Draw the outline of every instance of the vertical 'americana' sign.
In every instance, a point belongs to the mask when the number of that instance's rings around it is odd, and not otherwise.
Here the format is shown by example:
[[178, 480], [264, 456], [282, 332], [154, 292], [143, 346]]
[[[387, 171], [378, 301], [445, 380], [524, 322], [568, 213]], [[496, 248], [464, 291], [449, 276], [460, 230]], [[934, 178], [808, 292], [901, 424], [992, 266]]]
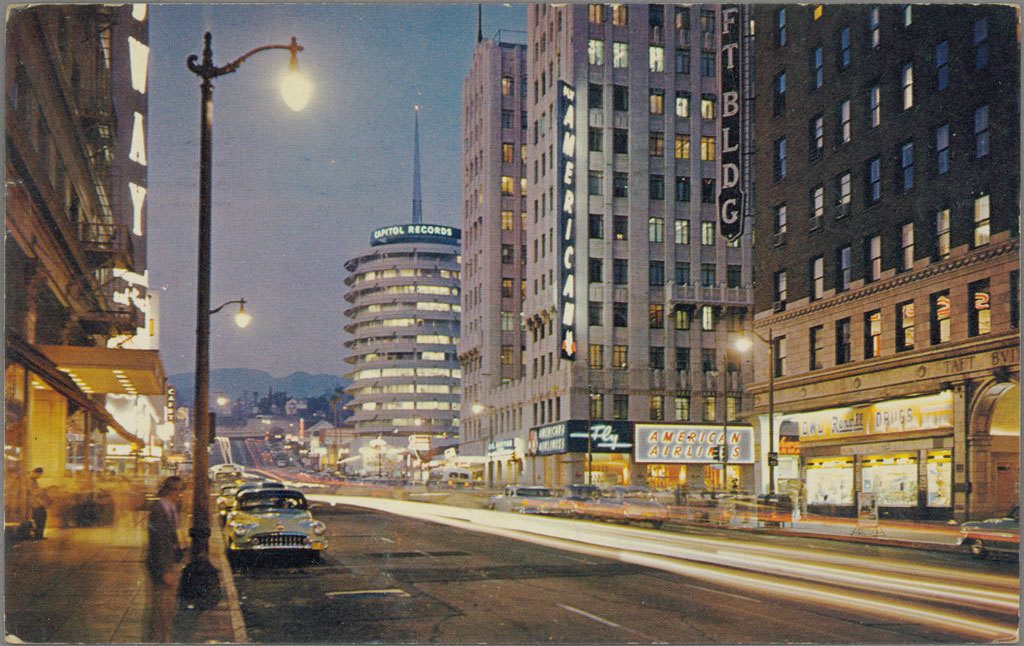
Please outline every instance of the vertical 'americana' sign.
[[718, 196], [719, 228], [720, 234], [729, 240], [734, 240], [743, 233], [743, 195], [740, 184], [742, 128], [741, 91], [741, 45], [742, 31], [740, 7], [736, 5], [724, 5], [721, 10], [720, 87], [721, 105], [721, 120], [720, 191]]
[[559, 247], [560, 277], [561, 290], [559, 298], [561, 357], [566, 360], [575, 360], [577, 352], [575, 333], [576, 290], [575, 281], [576, 250], [575, 157], [576, 135], [575, 106], [575, 89], [563, 81], [559, 81], [557, 138], [561, 146], [558, 161], [558, 202], [561, 206], [559, 221], [560, 236]]

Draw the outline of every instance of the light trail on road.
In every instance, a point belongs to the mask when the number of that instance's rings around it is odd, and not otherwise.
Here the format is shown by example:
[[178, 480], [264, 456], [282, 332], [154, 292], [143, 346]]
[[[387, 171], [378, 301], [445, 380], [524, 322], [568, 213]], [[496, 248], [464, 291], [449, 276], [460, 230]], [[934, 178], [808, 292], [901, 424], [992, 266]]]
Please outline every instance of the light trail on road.
[[[562, 519], [379, 498], [310, 494], [309, 499], [334, 504], [351, 505], [640, 565], [735, 588], [743, 592], [774, 595], [818, 606], [825, 605], [861, 616], [865, 614], [927, 625], [978, 639], [999, 640], [1016, 636], [1019, 608], [1019, 581], [1013, 577], [982, 574], [894, 560], [767, 546], [748, 541], [693, 536], [587, 521]], [[971, 609], [997, 616], [997, 621], [982, 617]]]

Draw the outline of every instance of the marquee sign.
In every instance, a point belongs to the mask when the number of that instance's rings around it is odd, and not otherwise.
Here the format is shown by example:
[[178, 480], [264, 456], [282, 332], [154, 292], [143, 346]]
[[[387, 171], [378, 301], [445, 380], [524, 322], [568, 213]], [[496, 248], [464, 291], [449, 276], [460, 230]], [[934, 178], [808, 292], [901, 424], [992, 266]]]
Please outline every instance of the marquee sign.
[[413, 242], [423, 242], [456, 245], [460, 244], [461, 236], [461, 230], [450, 226], [430, 224], [416, 224], [395, 225], [379, 228], [373, 231], [371, 235], [371, 246], [386, 244]]
[[795, 423], [799, 431], [800, 442], [810, 442], [864, 436], [949, 428], [953, 427], [953, 404], [951, 391], [944, 391], [933, 395], [893, 400], [846, 408], [827, 409], [808, 413], [786, 415], [783, 420]]
[[529, 453], [533, 455], [549, 455], [565, 453], [586, 453], [588, 449], [588, 426], [589, 428], [589, 450], [593, 453], [632, 453], [634, 438], [633, 423], [626, 421], [582, 420], [569, 420], [539, 427], [531, 430], [528, 446]]
[[[753, 432], [750, 426], [728, 426], [723, 430], [723, 426], [713, 425], [659, 424], [636, 424], [635, 430], [636, 448], [635, 458], [637, 463], [713, 463], [712, 449], [717, 446], [727, 445], [729, 463], [750, 464], [754, 462], [753, 451]], [[723, 443], [723, 432], [726, 437]]]
[[720, 50], [721, 118], [720, 189], [718, 197], [719, 227], [720, 234], [729, 240], [739, 238], [743, 230], [743, 209], [744, 197], [740, 185], [742, 126], [741, 91], [742, 68], [740, 55], [742, 31], [740, 6], [726, 5], [721, 8], [721, 46]]
[[576, 134], [575, 111], [575, 89], [563, 81], [559, 81], [558, 116], [556, 139], [561, 147], [558, 159], [558, 204], [560, 204], [559, 229], [561, 233], [559, 240], [560, 278], [561, 291], [559, 295], [560, 335], [561, 359], [575, 361], [577, 350], [575, 332], [575, 310], [576, 304], [575, 283], [576, 247], [575, 162]]

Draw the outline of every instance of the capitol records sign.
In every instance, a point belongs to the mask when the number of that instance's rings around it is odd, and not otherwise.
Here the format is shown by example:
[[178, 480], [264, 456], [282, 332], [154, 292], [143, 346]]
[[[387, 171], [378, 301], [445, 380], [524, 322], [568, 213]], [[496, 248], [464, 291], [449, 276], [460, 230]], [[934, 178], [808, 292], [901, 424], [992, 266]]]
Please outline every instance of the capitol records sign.
[[743, 208], [744, 196], [740, 187], [742, 131], [741, 83], [742, 78], [741, 57], [741, 45], [742, 25], [740, 8], [736, 5], [723, 5], [721, 12], [720, 85], [721, 113], [720, 191], [718, 197], [719, 229], [721, 235], [729, 240], [734, 240], [742, 235], [743, 228]]

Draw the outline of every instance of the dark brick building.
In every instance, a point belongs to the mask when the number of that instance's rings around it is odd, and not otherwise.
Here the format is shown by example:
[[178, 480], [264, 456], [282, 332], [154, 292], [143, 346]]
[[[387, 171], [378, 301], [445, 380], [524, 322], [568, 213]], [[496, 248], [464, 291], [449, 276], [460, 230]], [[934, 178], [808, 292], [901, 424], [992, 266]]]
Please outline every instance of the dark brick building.
[[[767, 5], [756, 8], [756, 122], [755, 329], [774, 345], [776, 433], [799, 440], [799, 460], [780, 467], [779, 486], [801, 496], [811, 510], [852, 515], [858, 495], [875, 496], [883, 515], [939, 518], [975, 516], [1009, 509], [1019, 492], [1019, 285], [1019, 38], [1017, 12], [1012, 7], [933, 5]], [[755, 418], [767, 424], [768, 352], [756, 363]]]

